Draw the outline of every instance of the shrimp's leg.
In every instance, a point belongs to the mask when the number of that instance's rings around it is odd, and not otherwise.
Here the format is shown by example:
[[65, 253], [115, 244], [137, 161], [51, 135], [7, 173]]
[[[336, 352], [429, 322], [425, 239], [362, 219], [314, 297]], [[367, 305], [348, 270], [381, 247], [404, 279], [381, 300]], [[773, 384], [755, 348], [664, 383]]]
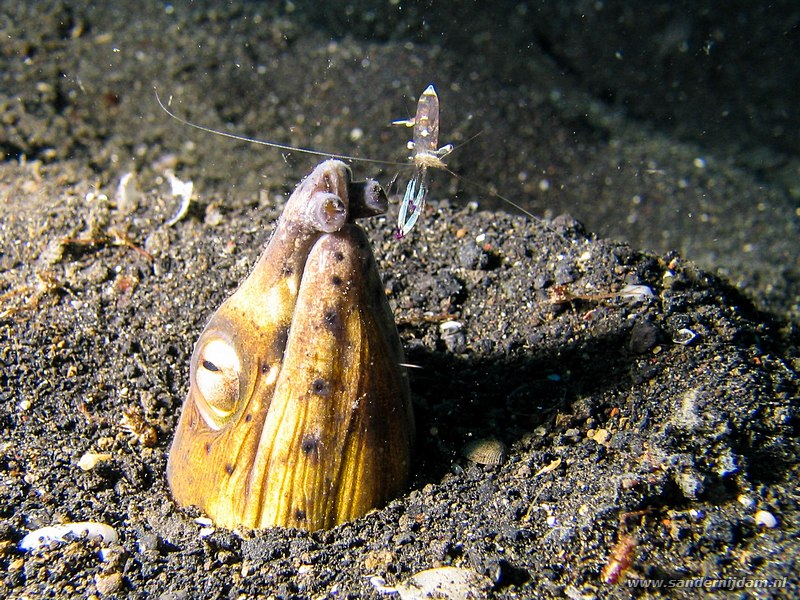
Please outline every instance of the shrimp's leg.
[[407, 186], [400, 208], [398, 216], [398, 227], [395, 238], [399, 239], [408, 234], [414, 226], [422, 212], [429, 189], [429, 175], [426, 167], [417, 168]]

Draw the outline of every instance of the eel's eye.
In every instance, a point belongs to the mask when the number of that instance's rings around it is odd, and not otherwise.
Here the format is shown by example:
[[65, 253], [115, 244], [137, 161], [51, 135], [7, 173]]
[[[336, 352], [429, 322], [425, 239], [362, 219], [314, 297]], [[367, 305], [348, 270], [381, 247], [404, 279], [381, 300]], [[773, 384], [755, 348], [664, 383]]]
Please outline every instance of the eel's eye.
[[239, 398], [241, 362], [235, 348], [227, 341], [217, 338], [213, 338], [200, 348], [195, 371], [195, 379], [194, 383], [199, 394], [198, 407], [209, 425], [217, 429], [225, 419], [236, 410]]

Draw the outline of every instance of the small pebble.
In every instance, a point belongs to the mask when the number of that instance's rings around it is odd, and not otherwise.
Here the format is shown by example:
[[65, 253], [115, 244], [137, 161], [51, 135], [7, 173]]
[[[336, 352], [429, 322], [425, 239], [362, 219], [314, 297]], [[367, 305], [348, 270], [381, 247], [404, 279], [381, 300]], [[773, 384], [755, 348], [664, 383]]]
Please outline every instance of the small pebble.
[[440, 325], [441, 338], [449, 352], [456, 354], [462, 353], [466, 351], [466, 337], [463, 324], [457, 321], [448, 321]]
[[112, 457], [110, 453], [102, 453], [86, 452], [79, 460], [77, 464], [82, 470], [87, 471], [94, 469], [96, 465], [100, 462], [108, 460]]
[[750, 497], [745, 495], [741, 495], [738, 497], [738, 501], [745, 509], [752, 510], [755, 506], [755, 501]]
[[601, 428], [595, 431], [592, 439], [597, 443], [601, 445], [606, 445], [611, 437], [609, 431]]
[[638, 320], [634, 325], [631, 332], [629, 343], [629, 348], [633, 353], [642, 354], [648, 351], [655, 346], [658, 341], [660, 333], [659, 329], [655, 324], [642, 320]]
[[117, 593], [122, 587], [123, 579], [121, 573], [112, 573], [107, 575], [99, 574], [95, 576], [95, 583], [98, 593], [104, 596]]
[[147, 533], [142, 535], [137, 542], [138, 551], [141, 553], [148, 551], [158, 551], [160, 544], [160, 540], [158, 535], [154, 533]]
[[775, 528], [779, 525], [776, 517], [771, 513], [765, 510], [760, 510], [755, 513], [755, 521], [757, 525], [765, 527], [770, 529]]

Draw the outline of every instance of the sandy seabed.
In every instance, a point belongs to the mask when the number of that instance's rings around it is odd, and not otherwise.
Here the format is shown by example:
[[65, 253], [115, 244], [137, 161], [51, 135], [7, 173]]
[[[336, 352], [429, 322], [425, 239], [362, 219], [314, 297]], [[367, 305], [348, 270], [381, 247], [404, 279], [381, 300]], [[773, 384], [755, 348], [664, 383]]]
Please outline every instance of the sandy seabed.
[[[632, 590], [606, 580], [686, 581], [701, 578], [785, 581], [786, 588], [758, 590], [758, 597], [779, 597], [798, 587], [798, 448], [797, 220], [785, 195], [728, 159], [639, 123], [597, 102], [544, 55], [527, 57], [530, 81], [513, 87], [497, 82], [498, 66], [478, 56], [467, 62], [453, 45], [333, 38], [295, 14], [243, 2], [213, 9], [146, 4], [136, 16], [79, 2], [14, 7], [5, 20], [0, 179], [0, 587], [8, 597], [379, 597], [421, 570], [451, 565], [474, 573], [473, 593], [491, 597], [628, 597]], [[409, 491], [382, 509], [326, 532], [215, 530], [171, 502], [164, 478], [166, 456], [186, 389], [191, 348], [208, 317], [253, 267], [289, 191], [315, 165], [314, 157], [282, 153], [197, 132], [169, 118], [155, 102], [154, 85], [177, 114], [213, 128], [341, 153], [404, 162], [406, 134], [385, 125], [413, 111], [416, 96], [433, 80], [442, 101], [442, 142], [466, 143], [448, 161], [461, 180], [436, 172], [430, 206], [407, 239], [393, 239], [394, 203], [387, 218], [365, 222], [410, 364], [417, 425], [417, 459]], [[24, 551], [17, 546], [27, 531], [76, 520], [107, 523], [119, 533], [116, 543], [80, 540]], [[463, 448], [480, 439], [498, 439], [508, 447], [501, 464], [486, 467], [467, 460]], [[517, 201], [543, 220], [487, 210], [490, 188]], [[166, 171], [195, 187], [187, 215], [168, 226], [179, 207]], [[403, 166], [353, 163], [354, 174], [388, 179]], [[125, 173], [136, 172], [138, 194], [124, 202], [117, 185]], [[649, 286], [654, 296], [632, 299], [613, 295], [629, 283]], [[441, 330], [443, 319], [463, 324], [456, 338]], [[573, 295], [569, 302], [553, 302], [557, 288]], [[88, 454], [103, 457], [89, 470], [81, 468]], [[673, 595], [690, 597], [693, 590], [675, 585]]]

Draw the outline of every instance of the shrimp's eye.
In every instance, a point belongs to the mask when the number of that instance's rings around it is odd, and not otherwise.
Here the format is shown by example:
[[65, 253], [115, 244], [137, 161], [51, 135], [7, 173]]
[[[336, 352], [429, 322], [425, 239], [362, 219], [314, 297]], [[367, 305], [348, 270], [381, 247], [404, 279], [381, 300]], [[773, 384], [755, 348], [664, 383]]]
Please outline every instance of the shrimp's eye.
[[198, 408], [209, 425], [218, 429], [222, 421], [231, 415], [237, 408], [239, 397], [241, 362], [236, 350], [228, 341], [218, 338], [213, 338], [200, 348], [195, 371], [194, 385], [198, 393]]

